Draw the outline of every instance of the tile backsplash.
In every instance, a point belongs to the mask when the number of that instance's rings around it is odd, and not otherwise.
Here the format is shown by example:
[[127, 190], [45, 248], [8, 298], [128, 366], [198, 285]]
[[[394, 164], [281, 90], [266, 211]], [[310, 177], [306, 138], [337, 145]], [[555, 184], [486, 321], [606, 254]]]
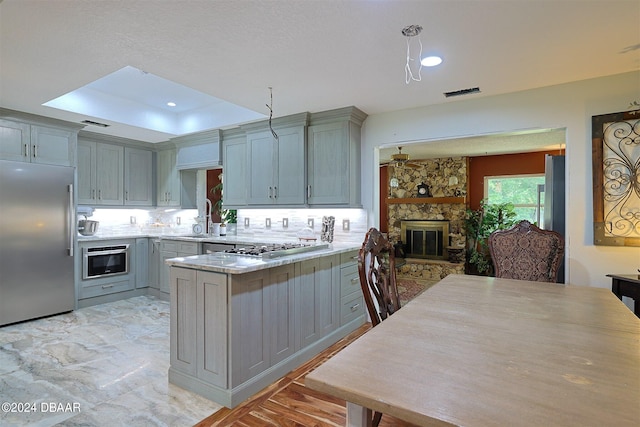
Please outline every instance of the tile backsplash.
[[[367, 230], [367, 215], [365, 209], [239, 209], [238, 213], [237, 236], [256, 238], [264, 238], [270, 240], [295, 240], [303, 229], [310, 226], [310, 219], [313, 224], [312, 230], [319, 243], [323, 217], [335, 216], [334, 242], [349, 243], [361, 243]], [[90, 219], [99, 221], [100, 225], [96, 236], [165, 235], [183, 235], [192, 233], [192, 227], [197, 221], [198, 213], [196, 209], [147, 208], [129, 209], [95, 208]]]

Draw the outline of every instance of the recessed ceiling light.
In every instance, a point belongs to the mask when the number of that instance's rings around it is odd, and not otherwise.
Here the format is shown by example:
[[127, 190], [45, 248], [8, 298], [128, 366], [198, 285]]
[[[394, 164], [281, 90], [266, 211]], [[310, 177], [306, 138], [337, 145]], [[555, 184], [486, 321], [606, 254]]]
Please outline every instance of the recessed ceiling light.
[[167, 102], [167, 105], [170, 107], [175, 107], [176, 105], [176, 103], [174, 102]]
[[429, 67], [436, 66], [442, 63], [442, 58], [438, 56], [429, 56], [427, 57], [426, 57], [421, 60], [421, 65]]

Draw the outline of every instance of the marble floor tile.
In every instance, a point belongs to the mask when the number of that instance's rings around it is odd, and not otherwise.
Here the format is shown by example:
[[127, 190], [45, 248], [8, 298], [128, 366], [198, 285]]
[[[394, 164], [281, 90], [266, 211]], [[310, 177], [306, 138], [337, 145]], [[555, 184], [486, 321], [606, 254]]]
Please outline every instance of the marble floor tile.
[[169, 353], [169, 303], [149, 296], [142, 296], [111, 303], [85, 308], [69, 313], [12, 325], [0, 327], [0, 405], [0, 426], [131, 426], [191, 426], [222, 408], [219, 404], [168, 383]]

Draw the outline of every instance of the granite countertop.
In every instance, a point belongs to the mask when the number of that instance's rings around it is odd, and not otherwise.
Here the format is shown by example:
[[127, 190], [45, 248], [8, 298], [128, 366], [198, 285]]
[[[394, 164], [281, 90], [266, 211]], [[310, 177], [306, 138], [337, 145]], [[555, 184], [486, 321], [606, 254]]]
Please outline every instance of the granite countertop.
[[327, 248], [293, 255], [279, 257], [271, 259], [251, 256], [231, 254], [219, 252], [210, 254], [197, 255], [185, 257], [170, 258], [165, 261], [169, 266], [189, 268], [199, 270], [233, 274], [240, 274], [247, 273], [289, 264], [306, 260], [358, 250], [361, 246], [353, 244], [336, 244], [334, 243]]

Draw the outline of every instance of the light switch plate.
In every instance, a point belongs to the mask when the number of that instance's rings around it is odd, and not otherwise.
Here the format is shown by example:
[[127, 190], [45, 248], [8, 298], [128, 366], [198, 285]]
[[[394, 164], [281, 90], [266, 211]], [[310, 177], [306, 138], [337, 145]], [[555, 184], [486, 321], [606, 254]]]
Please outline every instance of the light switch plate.
[[343, 231], [349, 231], [350, 229], [350, 220], [348, 219], [343, 219], [342, 225]]
[[283, 223], [283, 228], [288, 228], [288, 218], [283, 218], [282, 225]]
[[271, 220], [270, 218], [266, 218], [265, 221], [265, 226], [266, 228], [270, 228], [271, 226]]
[[245, 227], [249, 227], [250, 225], [250, 218], [248, 217], [246, 218], [244, 218], [244, 225]]
[[312, 228], [314, 227], [314, 219], [312, 218], [308, 218], [307, 222], [309, 227]]

